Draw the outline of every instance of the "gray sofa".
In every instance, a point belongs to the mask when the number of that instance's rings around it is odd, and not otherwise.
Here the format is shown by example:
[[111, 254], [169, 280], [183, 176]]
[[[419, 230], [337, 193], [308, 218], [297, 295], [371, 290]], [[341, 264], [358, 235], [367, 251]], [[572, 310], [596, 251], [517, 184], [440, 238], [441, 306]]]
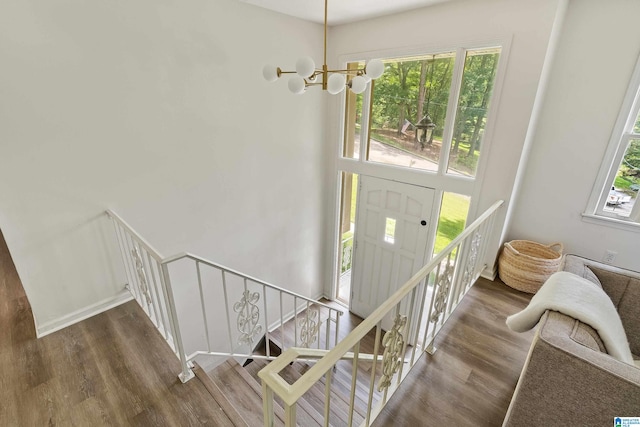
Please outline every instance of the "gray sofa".
[[[594, 329], [578, 320], [555, 311], [547, 311], [541, 318], [526, 361], [504, 421], [504, 426], [600, 426], [613, 425], [614, 417], [640, 417], [640, 368], [618, 361], [607, 354], [604, 344]], [[572, 255], [567, 255], [561, 268], [599, 284], [612, 300], [621, 318], [634, 359], [640, 359], [640, 273], [621, 269]]]

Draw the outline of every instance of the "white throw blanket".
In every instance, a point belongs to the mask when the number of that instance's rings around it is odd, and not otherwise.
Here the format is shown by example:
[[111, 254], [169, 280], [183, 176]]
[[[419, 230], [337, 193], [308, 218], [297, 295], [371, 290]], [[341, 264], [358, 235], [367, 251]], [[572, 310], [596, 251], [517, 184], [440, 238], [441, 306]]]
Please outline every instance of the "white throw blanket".
[[590, 326], [597, 331], [611, 357], [634, 366], [633, 359], [625, 332], [616, 309], [608, 295], [597, 285], [572, 273], [566, 272], [557, 272], [550, 277], [532, 299], [527, 307], [522, 311], [508, 317], [506, 323], [511, 330], [518, 332], [523, 332], [534, 327], [546, 310], [553, 310], [572, 317]]

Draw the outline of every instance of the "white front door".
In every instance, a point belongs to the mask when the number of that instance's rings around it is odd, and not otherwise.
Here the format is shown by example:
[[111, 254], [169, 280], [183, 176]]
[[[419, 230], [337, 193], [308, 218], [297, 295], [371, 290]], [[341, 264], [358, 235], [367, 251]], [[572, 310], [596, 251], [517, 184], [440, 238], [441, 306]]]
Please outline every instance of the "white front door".
[[355, 233], [355, 248], [352, 272], [352, 286], [351, 311], [364, 318], [370, 314], [425, 264], [431, 216], [435, 191], [429, 188], [367, 176], [360, 175]]

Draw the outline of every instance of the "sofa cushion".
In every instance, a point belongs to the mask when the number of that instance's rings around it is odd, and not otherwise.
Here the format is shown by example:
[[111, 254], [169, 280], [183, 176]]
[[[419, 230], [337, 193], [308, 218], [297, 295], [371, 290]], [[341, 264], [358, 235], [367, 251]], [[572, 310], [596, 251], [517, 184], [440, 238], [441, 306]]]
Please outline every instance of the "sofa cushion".
[[596, 330], [588, 325], [583, 323], [578, 320], [574, 320], [575, 322], [570, 336], [572, 340], [593, 350], [601, 352], [606, 353], [606, 348]]
[[562, 268], [563, 271], [567, 271], [577, 275], [590, 281], [602, 287], [600, 280], [598, 278], [585, 262], [584, 258], [580, 258], [572, 255], [567, 255], [564, 260], [564, 264]]
[[610, 297], [619, 314], [629, 342], [632, 354], [640, 354], [640, 303], [640, 278], [629, 276], [618, 272], [605, 270], [591, 265], [591, 268], [600, 281], [604, 290]]

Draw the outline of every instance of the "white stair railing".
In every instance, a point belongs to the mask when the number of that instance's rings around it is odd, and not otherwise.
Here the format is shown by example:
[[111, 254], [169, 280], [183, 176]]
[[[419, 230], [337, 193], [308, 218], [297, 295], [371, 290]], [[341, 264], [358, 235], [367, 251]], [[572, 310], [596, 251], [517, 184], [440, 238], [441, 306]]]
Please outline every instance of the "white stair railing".
[[[435, 349], [432, 345], [437, 334], [486, 266], [483, 262], [496, 213], [504, 201], [498, 201], [485, 212], [388, 299], [293, 384], [288, 383], [280, 374], [291, 362], [309, 356], [305, 349], [293, 348], [288, 350], [258, 373], [262, 381], [263, 397], [264, 426], [274, 426], [274, 394], [284, 402], [285, 426], [296, 426], [296, 403], [318, 382], [324, 378], [325, 389], [324, 412], [324, 425], [337, 424], [361, 424], [367, 426], [371, 424], [425, 351], [432, 353]], [[348, 419], [330, 419], [332, 396], [331, 390], [332, 376], [337, 363], [349, 355], [352, 361]], [[358, 407], [356, 412], [356, 378], [360, 363], [369, 363], [370, 374], [366, 407]], [[366, 336], [375, 335], [373, 354], [359, 360], [361, 345]]]
[[[225, 357], [275, 359], [277, 355], [270, 354], [272, 341], [282, 352], [293, 346], [327, 351], [337, 344], [341, 311], [312, 299], [186, 252], [166, 259], [115, 212], [109, 209], [106, 213], [112, 220], [127, 279], [127, 288], [181, 361], [182, 370], [179, 377], [183, 383], [193, 378], [192, 363], [195, 358], [208, 356]], [[264, 353], [255, 351], [258, 344], [264, 344]], [[182, 301], [182, 308], [176, 303], [177, 295]], [[189, 332], [185, 335], [181, 334], [181, 326]]]

